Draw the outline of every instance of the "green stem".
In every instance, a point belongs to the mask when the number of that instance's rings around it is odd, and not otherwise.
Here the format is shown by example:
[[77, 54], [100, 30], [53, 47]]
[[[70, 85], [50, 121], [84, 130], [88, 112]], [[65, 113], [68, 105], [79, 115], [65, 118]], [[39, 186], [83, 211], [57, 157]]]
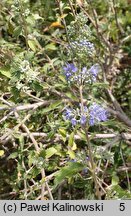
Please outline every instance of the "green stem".
[[20, 10], [22, 22], [23, 27], [24, 31], [25, 40], [27, 52], [28, 50], [29, 47], [28, 46], [28, 33], [26, 20], [24, 14], [24, 10], [22, 2], [22, 0], [19, 0]]
[[[96, 193], [99, 200], [101, 200], [101, 197], [99, 189], [99, 185], [97, 181], [97, 177], [95, 171], [95, 169], [96, 167], [94, 162], [92, 149], [90, 141], [88, 134], [88, 128], [87, 128], [84, 126], [82, 127], [85, 133], [86, 137], [87, 145], [88, 145], [89, 155], [91, 165], [92, 175], [95, 185]], [[80, 93], [81, 109], [81, 113], [82, 115], [84, 111], [83, 96], [83, 86], [81, 85], [79, 89]]]

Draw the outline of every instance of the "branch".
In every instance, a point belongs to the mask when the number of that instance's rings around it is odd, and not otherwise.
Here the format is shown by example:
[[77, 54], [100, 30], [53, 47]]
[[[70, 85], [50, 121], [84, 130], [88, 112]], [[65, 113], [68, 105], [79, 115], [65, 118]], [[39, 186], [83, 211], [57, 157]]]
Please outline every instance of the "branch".
[[112, 0], [113, 4], [113, 10], [115, 17], [116, 27], [119, 28], [117, 29], [121, 31], [119, 32], [123, 35], [125, 33], [122, 27], [118, 21], [117, 10], [116, 11], [116, 7], [115, 3], [116, 5], [115, 0]]
[[[49, 101], [38, 102], [33, 104], [28, 104], [15, 106], [11, 105], [10, 107], [6, 106], [5, 107], [1, 107], [0, 110], [8, 110], [13, 109], [11, 110], [20, 111], [25, 110], [36, 109], [41, 106], [45, 106], [49, 105], [55, 101], [53, 100]], [[0, 99], [1, 101], [1, 97]]]
[[[34, 137], [30, 132], [27, 126], [19, 119], [19, 115], [16, 111], [16, 108], [14, 112], [14, 113], [17, 120], [18, 120], [19, 124], [17, 125], [18, 128], [21, 126], [23, 130], [27, 133], [31, 140], [34, 145], [36, 152], [39, 153], [40, 151], [40, 149], [37, 142]], [[41, 199], [44, 199], [45, 187], [45, 185], [49, 193], [49, 195], [52, 201], [53, 197], [50, 190], [47, 182], [43, 182], [45, 183], [42, 183], [41, 194]], [[37, 109], [39, 106], [43, 105], [43, 102], [38, 102], [40, 103], [36, 103], [38, 104], [34, 106], [33, 110]], [[42, 180], [43, 179], [45, 179], [45, 172], [44, 167], [41, 171]], [[11, 104], [7, 104], [10, 106], [11, 106]], [[18, 126], [19, 125], [19, 127]]]
[[[114, 110], [110, 108], [108, 108], [106, 109], [110, 111], [109, 112], [116, 116], [116, 117], [126, 125], [129, 127], [131, 127], [131, 120], [123, 111], [121, 112], [118, 110]], [[116, 106], [115, 108], [117, 108]]]
[[[127, 133], [117, 134], [112, 133], [110, 134], [106, 133], [108, 134], [94, 134], [94, 136], [91, 135], [93, 134], [90, 134], [88, 135], [90, 139], [110, 139], [114, 138], [118, 136], [123, 139], [126, 140], [131, 140], [131, 134]], [[46, 141], [50, 141], [51, 140], [47, 140], [48, 134], [41, 132], [30, 132], [31, 135], [32, 133], [33, 137], [41, 137], [45, 139]], [[10, 140], [11, 138], [11, 136], [7, 136], [9, 137], [1, 137], [0, 139], [1, 143], [4, 142], [4, 144]], [[58, 134], [57, 133], [54, 137], [54, 142], [62, 141], [62, 136]], [[26, 133], [16, 132], [15, 134], [21, 135], [25, 137], [28, 137], [29, 136], [28, 133]], [[74, 135], [74, 139], [77, 140], [83, 140], [83, 138], [79, 135]], [[67, 135], [67, 140], [69, 137], [69, 135]]]

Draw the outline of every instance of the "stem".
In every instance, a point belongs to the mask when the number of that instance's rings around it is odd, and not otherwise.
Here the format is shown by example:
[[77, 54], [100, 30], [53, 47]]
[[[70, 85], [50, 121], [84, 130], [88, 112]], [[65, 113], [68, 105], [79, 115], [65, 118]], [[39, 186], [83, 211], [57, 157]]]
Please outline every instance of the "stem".
[[[129, 169], [125, 169], [127, 181], [128, 189], [130, 193], [131, 191], [130, 180], [128, 170]], [[124, 158], [123, 154], [122, 149], [120, 144], [120, 151], [121, 157], [123, 162], [124, 168], [127, 168], [126, 163], [124, 159]]]
[[[92, 149], [90, 141], [88, 134], [88, 127], [87, 129], [84, 125], [83, 128], [83, 129], [85, 133], [86, 137], [87, 145], [88, 145], [89, 155], [91, 165], [92, 175], [92, 176], [94, 180], [96, 192], [98, 199], [101, 200], [101, 197], [99, 189], [99, 185], [97, 179], [97, 177], [95, 171], [95, 164], [94, 162]], [[79, 89], [80, 93], [81, 109], [81, 114], [82, 114], [84, 110], [83, 99], [83, 86], [81, 85]]]
[[71, 0], [68, 0], [70, 7], [74, 16], [75, 18], [76, 16], [72, 3]]
[[[113, 10], [115, 17], [116, 26], [120, 32], [122, 36], [123, 34], [124, 36], [124, 31], [118, 20], [118, 16], [116, 8], [116, 7], [115, 3], [116, 4], [115, 0], [112, 0], [113, 6]], [[119, 38], [118, 37], [118, 39], [119, 39]]]
[[94, 180], [96, 190], [96, 194], [97, 194], [99, 200], [101, 200], [101, 197], [99, 189], [99, 183], [98, 185], [97, 177], [95, 171], [95, 163], [94, 162], [92, 150], [90, 142], [88, 135], [88, 130], [85, 128], [83, 128], [85, 132], [87, 142], [89, 151], [89, 156], [91, 164], [92, 176]]
[[24, 16], [24, 10], [22, 2], [22, 0], [19, 0], [20, 9], [20, 13], [22, 21], [22, 23], [24, 31], [25, 38], [26, 48], [28, 52], [28, 47], [29, 49], [28, 44], [28, 35], [27, 24], [26, 20]]
[[62, 19], [65, 30], [66, 34], [67, 41], [70, 45], [70, 41], [69, 40], [67, 28], [65, 18], [64, 20], [63, 11], [60, 4], [60, 0], [56, 0], [56, 2], [58, 5], [61, 17], [63, 17]]

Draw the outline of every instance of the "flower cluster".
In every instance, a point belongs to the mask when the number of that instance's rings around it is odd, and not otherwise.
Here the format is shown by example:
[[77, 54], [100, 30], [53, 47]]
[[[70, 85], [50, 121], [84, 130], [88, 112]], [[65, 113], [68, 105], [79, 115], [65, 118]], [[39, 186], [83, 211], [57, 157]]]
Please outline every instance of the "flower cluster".
[[94, 41], [94, 36], [93, 38], [92, 32], [88, 24], [87, 25], [88, 20], [87, 16], [82, 12], [76, 16], [76, 17], [75, 21], [72, 21], [70, 25], [68, 27], [68, 34], [70, 43], [68, 47], [68, 55], [73, 54], [73, 57], [75, 54], [75, 58], [77, 58], [83, 60], [83, 58], [91, 57], [95, 55], [96, 54], [95, 49], [95, 45], [91, 42]]
[[86, 113], [87, 115], [87, 108], [88, 107], [84, 106], [84, 110], [83, 115], [81, 112], [79, 108], [76, 110], [70, 108], [66, 108], [64, 113], [64, 117], [65, 119], [70, 121], [72, 125], [73, 126], [77, 125], [79, 122], [81, 125], [85, 125], [87, 120]]
[[108, 115], [107, 110], [98, 104], [97, 103], [93, 103], [89, 108], [89, 109], [85, 106], [84, 105], [84, 109], [82, 113], [80, 109], [75, 110], [70, 108], [66, 108], [64, 114], [65, 119], [70, 121], [73, 127], [74, 126], [78, 124], [81, 124], [82, 126], [86, 125], [87, 121], [88, 118], [89, 122], [89, 125], [92, 126], [99, 123], [100, 122], [102, 122], [107, 121], [108, 117]]
[[64, 112], [65, 118], [66, 120], [70, 120], [73, 126], [75, 126], [77, 123], [77, 121], [75, 117], [76, 115], [74, 110], [70, 108], [66, 108], [65, 113]]
[[95, 51], [94, 44], [89, 41], [85, 39], [81, 40], [80, 38], [80, 40], [76, 40], [71, 42], [69, 47], [74, 50], [76, 50], [74, 51], [78, 54], [81, 53], [79, 54], [83, 53], [84, 55], [84, 53], [91, 56]]
[[11, 65], [11, 69], [12, 79], [10, 81], [11, 84], [15, 86], [15, 88], [17, 88], [20, 92], [20, 90], [24, 90], [24, 91], [28, 90], [33, 82], [38, 79], [38, 74], [40, 73], [36, 70], [33, 70], [29, 61], [25, 59], [24, 58], [23, 54], [24, 53], [20, 54], [14, 57], [14, 58]]
[[79, 84], [79, 83], [83, 83], [83, 82], [87, 83], [91, 83], [96, 81], [96, 78], [100, 69], [100, 66], [97, 64], [93, 65], [90, 69], [88, 69], [85, 67], [81, 68], [83, 69], [79, 71], [77, 67], [72, 63], [67, 63], [66, 66], [63, 67], [64, 72], [64, 76], [65, 75], [68, 82], [75, 81]]
[[71, 80], [70, 79], [73, 75], [73, 74], [77, 72], [78, 68], [76, 67], [75, 66], [73, 63], [69, 64], [68, 62], [66, 65], [66, 66], [63, 67], [64, 73], [66, 77], [67, 80]]
[[107, 121], [108, 115], [107, 110], [105, 109], [101, 106], [96, 103], [94, 103], [90, 106], [89, 111], [89, 122], [90, 126], [92, 126], [100, 122], [102, 122]]

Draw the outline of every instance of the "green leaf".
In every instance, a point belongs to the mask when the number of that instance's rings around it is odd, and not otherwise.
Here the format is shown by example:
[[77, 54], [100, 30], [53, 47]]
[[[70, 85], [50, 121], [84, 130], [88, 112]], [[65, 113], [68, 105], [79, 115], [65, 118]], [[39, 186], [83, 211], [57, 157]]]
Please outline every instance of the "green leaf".
[[117, 173], [113, 173], [112, 180], [112, 186], [118, 185], [119, 181], [119, 179], [117, 175], [115, 174]]
[[61, 75], [58, 76], [61, 81], [66, 84], [67, 82], [65, 78], [65, 76]]
[[30, 178], [34, 178], [39, 175], [40, 171], [40, 169], [36, 167], [34, 167], [30, 172], [29, 178], [27, 175], [27, 178], [32, 179]]
[[7, 159], [14, 159], [18, 157], [18, 152], [14, 152], [10, 154]]
[[12, 78], [11, 77], [10, 67], [4, 67], [0, 68], [0, 73], [6, 77], [8, 78]]
[[0, 157], [4, 155], [4, 150], [0, 150]]
[[71, 147], [73, 146], [74, 140], [74, 132], [72, 132], [69, 137], [68, 146]]
[[38, 15], [40, 14], [33, 14], [33, 16], [35, 20], [42, 19], [44, 19], [40, 16]]
[[57, 153], [57, 150], [53, 147], [51, 147], [47, 149], [46, 152], [46, 159], [50, 158], [52, 156]]
[[54, 181], [55, 187], [59, 184], [64, 180], [67, 178], [68, 178], [72, 177], [84, 168], [84, 165], [77, 162], [69, 162], [69, 164], [61, 169], [61, 170], [57, 172], [59, 173], [57, 173]]
[[69, 138], [68, 145], [69, 149], [74, 150], [76, 150], [77, 147], [75, 142], [74, 141], [74, 132], [72, 132]]
[[40, 92], [44, 89], [43, 88], [42, 85], [37, 81], [35, 79], [31, 85], [34, 90]]
[[65, 138], [67, 133], [65, 129], [63, 128], [59, 128], [58, 132], [62, 135], [61, 136]]
[[76, 157], [75, 154], [74, 150], [78, 149], [77, 148], [77, 147], [74, 141], [74, 132], [72, 132], [69, 137], [68, 144], [68, 153], [71, 159], [74, 159]]
[[57, 101], [51, 104], [50, 107], [51, 109], [55, 109], [56, 108], [62, 103], [60, 99], [59, 101]]
[[36, 157], [36, 153], [34, 151], [30, 151], [29, 153], [28, 160], [28, 165], [30, 168], [35, 161]]
[[43, 114], [51, 111], [57, 108], [62, 102], [60, 101], [58, 101], [52, 104], [48, 107], [42, 110], [42, 112]]
[[51, 43], [45, 46], [45, 50], [57, 50], [57, 48], [54, 43]]
[[44, 149], [40, 151], [39, 156], [40, 157], [45, 158], [46, 154], [45, 150]]
[[13, 36], [17, 37], [21, 34], [22, 30], [22, 26], [18, 26], [14, 29]]
[[76, 157], [75, 152], [73, 150], [69, 149], [67, 153], [69, 154], [70, 159], [75, 159]]
[[8, 21], [8, 30], [11, 35], [13, 34], [14, 28], [14, 24], [11, 19]]
[[74, 96], [71, 92], [67, 92], [65, 95], [69, 98], [73, 100], [78, 101], [78, 98]]
[[104, 83], [96, 82], [94, 84], [93, 82], [93, 87], [98, 87], [105, 88], [109, 88], [109, 83], [108, 82], [106, 83], [102, 82]]
[[31, 50], [34, 50], [32, 51], [36, 52], [37, 47], [36, 49], [36, 44], [34, 40], [28, 40], [28, 44]]
[[67, 133], [65, 129], [61, 128], [59, 128], [58, 132], [62, 137], [62, 139], [65, 143], [67, 139], [66, 135]]

